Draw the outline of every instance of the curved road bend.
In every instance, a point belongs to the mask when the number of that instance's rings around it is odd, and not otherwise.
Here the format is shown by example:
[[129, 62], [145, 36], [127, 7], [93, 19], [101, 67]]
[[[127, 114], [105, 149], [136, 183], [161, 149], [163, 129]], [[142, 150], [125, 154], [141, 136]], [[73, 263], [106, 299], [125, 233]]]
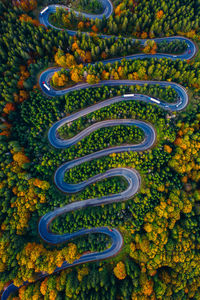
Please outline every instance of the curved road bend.
[[[163, 102], [158, 99], [161, 102], [156, 104], [160, 107], [166, 110], [177, 111], [184, 109], [188, 103], [188, 95], [186, 89], [180, 85], [176, 83], [163, 81], [125, 80], [106, 80], [102, 81], [97, 84], [90, 84], [86, 83], [82, 84], [78, 84], [72, 87], [60, 90], [55, 90], [50, 84], [50, 80], [53, 75], [55, 71], [55, 68], [51, 69], [48, 69], [42, 73], [39, 79], [39, 83], [42, 90], [46, 95], [52, 97], [64, 95], [70, 92], [83, 89], [90, 88], [95, 88], [103, 86], [115, 86], [124, 85], [129, 86], [138, 85], [142, 86], [146, 84], [157, 85], [161, 87], [167, 87], [169, 86], [174, 89], [177, 93], [178, 98], [178, 102], [174, 103], [169, 103]], [[74, 121], [74, 118], [85, 116], [84, 115], [99, 109], [107, 106], [121, 101], [125, 101], [136, 100], [148, 103], [155, 104], [148, 95], [134, 94], [134, 96], [124, 98], [123, 95], [112, 98], [96, 104], [84, 110], [78, 112], [70, 116], [70, 121]], [[47, 90], [44, 86], [42, 82], [44, 82], [50, 86], [50, 90]], [[60, 120], [60, 123], [63, 123], [63, 120]]]
[[[95, 233], [100, 233], [105, 234], [111, 238], [112, 244], [110, 248], [102, 252], [85, 254], [71, 264], [64, 262], [62, 266], [54, 271], [54, 273], [64, 269], [78, 264], [105, 259], [117, 254], [120, 250], [123, 244], [123, 237], [117, 229], [110, 230], [106, 227], [87, 229], [83, 229], [77, 232], [70, 234], [58, 235], [51, 232], [49, 227], [54, 218], [60, 215], [77, 209], [115, 202], [128, 200], [137, 192], [140, 186], [140, 176], [136, 170], [125, 168], [112, 169], [102, 174], [97, 175], [84, 182], [76, 184], [69, 184], [64, 181], [64, 173], [75, 166], [99, 157], [113, 153], [127, 151], [143, 151], [152, 146], [155, 140], [155, 131], [152, 126], [142, 121], [130, 120], [109, 120], [97, 123], [84, 130], [71, 139], [67, 140], [60, 140], [57, 136], [57, 129], [61, 126], [91, 112], [107, 106], [117, 102], [128, 100], [138, 100], [153, 103], [149, 96], [138, 94], [134, 96], [128, 97], [119, 96], [94, 105], [57, 122], [50, 128], [48, 137], [50, 142], [54, 147], [61, 148], [65, 148], [75, 144], [96, 129], [120, 124], [127, 125], [135, 125], [144, 131], [145, 137], [142, 143], [135, 145], [113, 147], [108, 149], [102, 150], [64, 164], [58, 168], [55, 174], [55, 182], [58, 188], [65, 192], [74, 193], [80, 191], [93, 182], [114, 176], [122, 176], [128, 181], [128, 188], [121, 193], [100, 198], [90, 199], [69, 204], [46, 214], [40, 219], [38, 227], [40, 236], [47, 242], [54, 244], [64, 242], [84, 234]], [[97, 87], [103, 85], [113, 86], [114, 85], [133, 85], [137, 84], [142, 85], [146, 83], [153, 84], [158, 84], [161, 86], [170, 86], [174, 88], [178, 94], [179, 102], [172, 104], [168, 104], [163, 102], [155, 103], [164, 109], [175, 111], [180, 110], [187, 106], [188, 100], [188, 96], [186, 90], [181, 86], [177, 84], [169, 82], [133, 81], [103, 81], [96, 85], [82, 84], [65, 90], [57, 91], [50, 87], [49, 91], [44, 88], [42, 82], [48, 83], [54, 72], [59, 70], [59, 68], [53, 68], [42, 73], [39, 81], [42, 89], [45, 93], [52, 97], [64, 94], [73, 90], [77, 90], [90, 87]], [[142, 54], [128, 55], [125, 59], [156, 58], [169, 58], [173, 60], [180, 59], [190, 59], [196, 54], [196, 47], [194, 43], [188, 39], [183, 37], [167, 37], [169, 38], [153, 39], [158, 43], [162, 41], [184, 40], [188, 46], [187, 50], [181, 55], [155, 54], [156, 55]], [[101, 0], [104, 8], [103, 14], [99, 15], [82, 14], [91, 19], [102, 18], [104, 14], [107, 19], [112, 13], [113, 9], [112, 3], [108, 0]], [[48, 20], [50, 14], [56, 11], [56, 5], [52, 5], [42, 14], [40, 14], [40, 22], [46, 26], [50, 26], [59, 29], [50, 24]], [[11, 283], [4, 291], [1, 298], [3, 300], [7, 299], [11, 293], [19, 289]], [[104, 64], [111, 63], [122, 60], [124, 58], [115, 58], [103, 61]], [[49, 275], [47, 274], [41, 274], [38, 279], [39, 280]], [[70, 35], [76, 34], [76, 31], [67, 30]], [[110, 36], [102, 35], [103, 39]], [[145, 43], [146, 39], [140, 42]], [[28, 282], [23, 283], [28, 285]]]
[[77, 16], [81, 14], [83, 16], [86, 18], [95, 20], [96, 18], [101, 19], [103, 19], [103, 17], [108, 18], [112, 15], [113, 11], [113, 6], [111, 1], [109, 0], [99, 0], [103, 7], [103, 12], [100, 14], [91, 14], [77, 11], [68, 7], [64, 5], [60, 5], [54, 4], [47, 6], [47, 7], [43, 9], [46, 9], [46, 10], [43, 14], [41, 10], [41, 12], [39, 16], [39, 19], [40, 23], [46, 26], [51, 26], [56, 29], [59, 30], [61, 29], [59, 28], [58, 28], [49, 23], [49, 15], [55, 13], [56, 13], [57, 8], [61, 8], [65, 9], [70, 12], [71, 11], [73, 11]]
[[[152, 39], [158, 44], [164, 41], [168, 42], [169, 43], [176, 40], [184, 41], [186, 42], [188, 46], [185, 52], [179, 55], [161, 54], [152, 55], [150, 54], [137, 54], [126, 56], [126, 59], [134, 59], [150, 57], [163, 58], [180, 59], [190, 59], [195, 55], [196, 51], [196, 47], [193, 41], [192, 41], [187, 38], [179, 36], [176, 36], [172, 37], [158, 38]], [[40, 23], [47, 27], [51, 27], [57, 30], [61, 30], [61, 28], [56, 27], [49, 22], [49, 16], [54, 13], [55, 13], [57, 8], [62, 8], [67, 9], [69, 12], [71, 9], [65, 6], [61, 5], [57, 5], [53, 4], [46, 7], [44, 13], [40, 13], [39, 18]], [[103, 13], [98, 15], [83, 13], [81, 13], [81, 14], [87, 18], [92, 19], [97, 19], [95, 18], [102, 19], [104, 15], [106, 17], [104, 18], [108, 18], [112, 15], [113, 11], [113, 6], [110, 0], [99, 0], [102, 4], [104, 9]], [[123, 58], [113, 58], [115, 59], [109, 59], [104, 61], [105, 63], [119, 61]], [[65, 30], [69, 33], [68, 34], [72, 36], [77, 34], [77, 31], [73, 30]], [[148, 39], [137, 39], [138, 40], [140, 41], [143, 46], [147, 40]], [[104, 38], [109, 38], [114, 36], [108, 35], [98, 35]], [[76, 15], [80, 15], [80, 12], [76, 11], [74, 11]], [[89, 34], [86, 32], [81, 32], [87, 34]], [[132, 39], [134, 42], [136, 39]], [[119, 37], [115, 37], [116, 39]]]
[[[53, 244], [62, 243], [79, 236], [91, 233], [100, 233], [105, 234], [112, 239], [112, 243], [111, 247], [101, 252], [96, 252], [82, 255], [79, 259], [70, 264], [64, 262], [62, 266], [54, 271], [54, 273], [69, 267], [79, 264], [108, 258], [118, 253], [123, 245], [123, 237], [117, 229], [110, 230], [106, 227], [87, 229], [80, 230], [71, 234], [58, 235], [51, 232], [49, 227], [52, 221], [57, 217], [65, 213], [75, 210], [98, 205], [128, 200], [136, 194], [140, 186], [140, 176], [136, 170], [125, 168], [112, 169], [102, 174], [99, 174], [86, 181], [76, 184], [69, 184], [64, 181], [64, 174], [70, 169], [85, 162], [107, 155], [114, 153], [118, 153], [126, 151], [143, 151], [149, 149], [154, 144], [156, 137], [154, 128], [149, 124], [142, 121], [129, 119], [109, 120], [96, 123], [87, 128], [69, 140], [62, 140], [58, 138], [57, 132], [58, 128], [81, 117], [89, 113], [117, 102], [126, 100], [128, 101], [133, 100], [135, 96], [126, 97], [120, 96], [103, 101], [60, 120], [52, 125], [49, 131], [48, 136], [50, 143], [57, 148], [66, 148], [72, 146], [97, 129], [110, 126], [123, 125], [134, 125], [143, 130], [145, 136], [142, 143], [135, 145], [117, 146], [99, 151], [63, 164], [57, 170], [54, 177], [57, 187], [64, 192], [69, 193], [75, 193], [80, 191], [90, 184], [103, 179], [115, 176], [123, 176], [128, 183], [127, 189], [121, 193], [93, 199], [71, 203], [65, 206], [48, 213], [41, 218], [39, 222], [38, 229], [41, 238], [45, 241]], [[180, 98], [179, 103], [184, 107], [188, 104], [188, 96], [184, 88], [174, 83], [173, 87], [175, 86]], [[10, 294], [18, 289], [17, 287], [12, 284], [5, 289], [1, 299], [7, 299]], [[178, 110], [175, 104], [160, 103], [171, 106], [171, 109]], [[136, 99], [146, 97], [146, 101], [150, 99], [145, 95], [136, 95]], [[45, 273], [37, 279], [39, 280], [49, 275]], [[118, 86], [122, 82], [114, 81]], [[135, 82], [129, 81], [129, 84], [135, 84]], [[166, 84], [169, 85], [168, 81]]]
[[[195, 55], [196, 51], [196, 47], [193, 41], [187, 38], [180, 36], [173, 36], [175, 37], [154, 38], [153, 40], [158, 44], [164, 41], [168, 43], [176, 40], [183, 41], [187, 42], [187, 48], [185, 52], [181, 54], [177, 55], [165, 54], [157, 53], [156, 55], [148, 54], [135, 54], [124, 57], [127, 59], [152, 58], [169, 58], [173, 60], [178, 59], [176, 58], [183, 59], [191, 59]], [[39, 14], [39, 19], [40, 23], [47, 27], [51, 27], [57, 30], [63, 30], [60, 28], [56, 27], [49, 22], [49, 16], [54, 13], [55, 13], [57, 8], [62, 8], [67, 9], [69, 12], [71, 9], [63, 5], [57, 5], [53, 4], [46, 7], [44, 12]], [[103, 13], [98, 15], [83, 13], [81, 14], [87, 18], [92, 19], [97, 19], [95, 18], [102, 19], [104, 15], [108, 19], [113, 13], [113, 6], [110, 0], [99, 0], [102, 4], [104, 9]], [[101, 62], [105, 63], [119, 61], [124, 58], [123, 57], [119, 58], [108, 59]], [[77, 30], [71, 30], [65, 29], [69, 35], [73, 36], [77, 34]], [[134, 39], [133, 37], [132, 41], [138, 40], [143, 46], [148, 39]], [[100, 37], [105, 38], [115, 37], [117, 40], [118, 36], [108, 35], [103, 35], [99, 34]], [[74, 11], [76, 15], [80, 14], [78, 11]], [[88, 34], [88, 32], [81, 32], [85, 34]]]

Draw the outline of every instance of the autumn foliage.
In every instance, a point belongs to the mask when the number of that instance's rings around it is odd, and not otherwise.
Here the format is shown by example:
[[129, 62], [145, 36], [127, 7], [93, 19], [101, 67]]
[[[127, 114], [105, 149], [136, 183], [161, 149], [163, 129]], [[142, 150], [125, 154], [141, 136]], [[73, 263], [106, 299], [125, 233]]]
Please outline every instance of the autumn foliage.
[[0, 125], [0, 136], [7, 136], [7, 138], [10, 134], [10, 130], [12, 126], [11, 124], [5, 121]]
[[199, 123], [195, 124], [194, 125], [189, 127], [187, 124], [181, 123], [183, 124], [179, 124], [180, 128], [178, 134], [174, 143], [176, 147], [176, 152], [175, 154], [169, 163], [171, 167], [175, 169], [178, 173], [182, 174], [185, 178], [184, 180], [190, 179], [196, 182], [198, 182], [200, 178], [200, 173], [199, 158], [200, 140], [198, 136], [199, 127]]
[[84, 28], [84, 22], [82, 21], [78, 23], [78, 28], [79, 30], [83, 30]]
[[164, 151], [168, 152], [166, 153], [171, 153], [172, 152], [172, 148], [168, 145], [164, 145]]
[[121, 280], [125, 279], [127, 274], [126, 273], [126, 269], [124, 263], [121, 261], [118, 263], [117, 264], [113, 271], [114, 271], [114, 273], [117, 278]]
[[156, 18], [158, 19], [162, 19], [164, 14], [165, 13], [161, 10], [159, 10], [156, 14]]
[[82, 69], [83, 65], [79, 65], [71, 69], [70, 73], [71, 77], [71, 80], [75, 82], [76, 83], [77, 83], [83, 80], [82, 71]]
[[125, 4], [121, 3], [115, 8], [115, 15], [120, 16], [125, 10], [124, 9], [124, 5]]
[[39, 26], [40, 24], [38, 20], [34, 19], [26, 14], [22, 14], [19, 18], [21, 22], [22, 21], [31, 23], [36, 26]]
[[157, 44], [153, 41], [152, 40], [150, 41], [151, 40], [147, 41], [145, 46], [143, 50], [143, 52], [149, 54], [147, 53], [152, 54], [156, 54], [157, 46]]
[[23, 83], [30, 75], [30, 74], [27, 70], [26, 66], [22, 65], [20, 67], [20, 78], [18, 82], [18, 88], [22, 89], [23, 87]]
[[60, 66], [64, 68], [71, 68], [76, 65], [76, 62], [74, 56], [69, 53], [63, 54], [65, 53], [61, 50], [59, 48], [57, 53], [56, 53], [54, 58], [56, 63]]
[[[13, 161], [7, 167], [7, 171], [10, 170], [7, 174], [7, 178], [2, 181], [0, 186], [1, 190], [7, 184], [9, 185], [14, 197], [12, 199], [11, 208], [14, 208], [12, 217], [10, 221], [10, 226], [16, 229], [17, 234], [24, 234], [28, 226], [28, 223], [32, 213], [36, 209], [37, 203], [44, 203], [46, 200], [45, 192], [49, 189], [49, 184], [48, 182], [33, 178], [28, 179], [27, 181], [26, 187], [22, 188], [20, 184], [21, 178], [27, 177], [25, 169], [30, 162], [29, 158], [25, 155], [23, 151], [19, 152], [14, 152], [12, 149]], [[13, 174], [17, 175], [19, 182], [15, 185], [11, 186]]]
[[36, 8], [37, 6], [37, 0], [12, 0], [13, 4], [18, 7], [19, 7], [26, 12], [28, 12]]
[[53, 86], [57, 87], [61, 87], [65, 86], [68, 80], [68, 79], [67, 75], [63, 73], [61, 75], [59, 72], [55, 72], [52, 77], [52, 80]]
[[22, 152], [17, 152], [19, 153], [15, 153], [13, 156], [13, 160], [21, 167], [26, 163], [29, 163], [30, 161], [28, 157]]
[[96, 25], [94, 25], [92, 26], [92, 30], [95, 34], [96, 33], [99, 31]]
[[[194, 263], [197, 258], [192, 255], [191, 254], [192, 249], [195, 249], [195, 245], [191, 238], [178, 224], [176, 224], [180, 217], [181, 212], [187, 214], [191, 212], [192, 208], [192, 204], [186, 193], [178, 191], [172, 192], [167, 200], [162, 199], [159, 205], [155, 207], [154, 211], [145, 215], [143, 227], [146, 233], [136, 234], [134, 238], [135, 242], [130, 244], [130, 256], [141, 264], [142, 272], [153, 272], [164, 265], [172, 268], [176, 268], [176, 264], [180, 262], [180, 268], [186, 267], [184, 263], [186, 259]], [[171, 230], [175, 235], [173, 239], [170, 235]], [[187, 268], [189, 271], [189, 264]]]
[[[79, 254], [78, 254], [76, 245], [70, 242], [67, 247], [62, 248], [61, 250], [46, 250], [42, 244], [32, 243], [28, 243], [24, 249], [17, 255], [18, 265], [19, 263], [19, 269], [18, 278], [21, 278], [22, 282], [27, 280], [30, 282], [34, 281], [37, 277], [36, 273], [40, 272], [52, 274], [56, 267], [61, 267], [65, 260], [69, 263], [73, 263], [74, 260], [79, 258]], [[41, 287], [41, 291], [44, 296], [46, 292], [45, 286], [45, 281]], [[81, 275], [83, 276], [85, 272]]]
[[88, 267], [83, 267], [79, 269], [78, 268], [78, 272], [77, 277], [80, 282], [83, 280], [84, 276], [85, 276], [89, 274], [89, 270]]
[[99, 78], [97, 76], [88, 74], [87, 76], [87, 80], [86, 78], [87, 83], [91, 84], [95, 84], [99, 82]]
[[12, 103], [7, 103], [4, 108], [3, 111], [5, 114], [9, 114], [11, 111], [15, 111], [15, 105]]
[[144, 39], [146, 39], [148, 35], [146, 32], [142, 32], [141, 34], [141, 38]]

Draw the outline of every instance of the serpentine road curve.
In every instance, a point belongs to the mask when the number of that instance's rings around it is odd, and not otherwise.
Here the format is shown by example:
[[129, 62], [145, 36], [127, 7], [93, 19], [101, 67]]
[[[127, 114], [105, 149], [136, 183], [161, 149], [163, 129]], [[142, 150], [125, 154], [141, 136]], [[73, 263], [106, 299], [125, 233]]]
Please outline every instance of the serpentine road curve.
[[[99, 174], [86, 181], [76, 184], [69, 184], [64, 181], [64, 174], [70, 169], [85, 162], [105, 156], [126, 151], [144, 151], [152, 147], [156, 139], [156, 134], [154, 128], [146, 122], [130, 119], [108, 120], [96, 123], [87, 128], [69, 140], [62, 140], [58, 137], [57, 132], [58, 128], [83, 116], [100, 109], [121, 101], [131, 101], [136, 100], [155, 104], [166, 110], [174, 111], [178, 111], [186, 107], [188, 103], [188, 96], [186, 90], [181, 86], [175, 83], [156, 81], [146, 81], [114, 80], [102, 81], [96, 85], [80, 84], [70, 88], [62, 90], [55, 90], [50, 85], [50, 80], [54, 72], [61, 68], [53, 68], [45, 71], [40, 76], [39, 83], [43, 92], [52, 97], [62, 95], [72, 91], [92, 87], [122, 85], [131, 85], [158, 84], [162, 87], [170, 86], [175, 89], [178, 95], [178, 102], [173, 104], [165, 103], [158, 99], [156, 103], [149, 96], [138, 94], [131, 96], [119, 96], [103, 101], [64, 118], [54, 124], [50, 129], [48, 134], [49, 142], [53, 146], [60, 149], [70, 147], [78, 142], [95, 130], [105, 127], [118, 125], [135, 126], [144, 131], [144, 139], [140, 144], [134, 145], [126, 145], [118, 146], [99, 151], [63, 164], [59, 167], [55, 173], [54, 179], [55, 183], [60, 190], [66, 193], [75, 193], [80, 191], [90, 184], [103, 179], [115, 176], [123, 176], [128, 184], [127, 189], [121, 193], [93, 199], [71, 203], [46, 214], [39, 220], [38, 230], [40, 235], [43, 240], [49, 243], [54, 244], [62, 243], [82, 235], [93, 233], [101, 233], [110, 237], [112, 241], [111, 247], [102, 252], [85, 254], [71, 264], [64, 262], [62, 266], [54, 271], [54, 273], [66, 268], [79, 264], [109, 258], [118, 253], [123, 245], [123, 239], [121, 233], [116, 229], [111, 229], [104, 227], [80, 230], [71, 234], [66, 234], [60, 235], [52, 233], [49, 228], [52, 221], [60, 215], [65, 213], [90, 206], [97, 206], [114, 202], [125, 201], [133, 197], [137, 192], [140, 186], [141, 179], [137, 171], [132, 169], [124, 168], [111, 169], [102, 174]], [[158, 43], [164, 40], [168, 42], [179, 39], [185, 41], [189, 47], [182, 55], [157, 54], [153, 55], [143, 54], [138, 54], [127, 56], [126, 59], [137, 59], [153, 57], [154, 58], [169, 58], [173, 60], [180, 59], [190, 59], [196, 54], [196, 47], [194, 43], [188, 39], [183, 37], [169, 37], [169, 38], [154, 39]], [[104, 13], [107, 19], [112, 13], [113, 9], [112, 3], [108, 0], [101, 0], [105, 11], [100, 15], [93, 15], [83, 14], [87, 17], [93, 19], [98, 18], [102, 19]], [[42, 13], [40, 13], [40, 22], [46, 26], [55, 27], [50, 24], [48, 20], [50, 14], [56, 11], [57, 5], [51, 5]], [[12, 282], [4, 291], [1, 298], [3, 300], [7, 299], [11, 294], [19, 289]], [[115, 58], [101, 62], [105, 64], [123, 60], [122, 58]], [[37, 278], [39, 280], [49, 275], [48, 274], [42, 274]], [[67, 30], [70, 35], [74, 35], [76, 31]], [[43, 82], [45, 82], [49, 89], [45, 88]], [[141, 42], [145, 43], [146, 39]], [[23, 283], [28, 285], [28, 282]]]

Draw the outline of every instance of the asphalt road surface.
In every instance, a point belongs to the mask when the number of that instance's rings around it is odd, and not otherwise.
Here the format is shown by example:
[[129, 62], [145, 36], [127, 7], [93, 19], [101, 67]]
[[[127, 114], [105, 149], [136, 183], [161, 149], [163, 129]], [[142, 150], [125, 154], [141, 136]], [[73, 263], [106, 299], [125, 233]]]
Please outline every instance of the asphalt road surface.
[[[133, 197], [139, 190], [141, 181], [140, 176], [137, 171], [133, 169], [123, 168], [112, 169], [93, 177], [86, 181], [76, 184], [70, 184], [64, 181], [64, 174], [70, 169], [85, 162], [115, 153], [131, 151], [144, 151], [152, 147], [156, 139], [155, 130], [151, 125], [145, 122], [131, 119], [119, 120], [109, 120], [96, 123], [87, 128], [69, 140], [60, 140], [57, 134], [58, 128], [83, 116], [107, 106], [122, 101], [142, 101], [157, 105], [164, 109], [174, 111], [178, 111], [186, 107], [188, 103], [188, 96], [186, 90], [181, 86], [175, 83], [158, 81], [143, 81], [115, 80], [103, 81], [94, 85], [84, 84], [80, 84], [70, 88], [62, 90], [55, 90], [50, 85], [50, 80], [54, 72], [61, 68], [53, 68], [45, 71], [40, 76], [39, 83], [43, 92], [52, 97], [66, 94], [71, 91], [83, 89], [90, 87], [98, 87], [104, 85], [110, 86], [119, 85], [131, 85], [158, 84], [162, 87], [170, 86], [175, 89], [178, 95], [178, 101], [172, 104], [163, 102], [159, 99], [152, 100], [152, 98], [141, 94], [135, 94], [134, 96], [126, 97], [120, 96], [105, 100], [92, 106], [73, 114], [53, 124], [48, 133], [49, 141], [54, 147], [62, 149], [72, 146], [94, 131], [100, 128], [119, 125], [132, 126], [136, 126], [144, 131], [144, 139], [140, 144], [134, 145], [123, 145], [105, 149], [65, 163], [56, 170], [54, 178], [55, 183], [60, 190], [66, 193], [75, 193], [81, 191], [87, 186], [102, 179], [117, 176], [123, 176], [129, 185], [126, 190], [118, 194], [71, 203], [63, 207], [58, 208], [53, 211], [46, 214], [39, 220], [38, 230], [41, 238], [48, 243], [55, 244], [66, 242], [79, 236], [94, 233], [100, 233], [109, 236], [112, 241], [111, 247], [105, 250], [106, 251], [89, 253], [83, 255], [71, 264], [64, 262], [60, 268], [56, 268], [55, 273], [66, 268], [71, 267], [75, 265], [109, 258], [115, 255], [121, 250], [123, 243], [123, 238], [120, 232], [116, 229], [111, 229], [107, 227], [103, 227], [87, 229], [82, 229], [73, 233], [68, 233], [61, 235], [55, 234], [50, 231], [50, 223], [57, 217], [72, 211], [85, 208], [91, 206], [97, 206], [121, 201], [125, 201]], [[126, 59], [158, 58], [169, 58], [173, 60], [180, 59], [190, 59], [196, 54], [196, 48], [194, 43], [188, 39], [183, 37], [166, 37], [168, 38], [153, 39], [158, 43], [162, 41], [184, 40], [188, 46], [187, 50], [183, 53], [179, 55], [159, 54], [152, 55], [148, 54], [136, 54], [127, 56]], [[104, 14], [107, 19], [112, 14], [113, 10], [112, 3], [108, 0], [101, 0], [105, 11], [100, 15], [82, 14], [87, 17], [93, 19], [97, 18], [102, 19]], [[46, 26], [50, 26], [59, 29], [49, 23], [49, 15], [55, 12], [58, 5], [51, 5], [42, 13], [40, 13], [40, 22]], [[18, 288], [14, 284], [10, 284], [4, 291], [1, 298], [3, 300], [7, 299], [11, 293], [15, 292]], [[102, 61], [103, 64], [112, 63], [116, 61], [120, 61], [125, 57], [121, 57]], [[38, 280], [48, 276], [48, 274], [40, 274]], [[76, 31], [67, 30], [70, 35], [76, 34]], [[45, 88], [44, 83], [49, 87], [49, 90]], [[103, 38], [109, 37], [102, 34]], [[145, 43], [146, 39], [140, 42]], [[28, 285], [28, 282], [23, 283]]]

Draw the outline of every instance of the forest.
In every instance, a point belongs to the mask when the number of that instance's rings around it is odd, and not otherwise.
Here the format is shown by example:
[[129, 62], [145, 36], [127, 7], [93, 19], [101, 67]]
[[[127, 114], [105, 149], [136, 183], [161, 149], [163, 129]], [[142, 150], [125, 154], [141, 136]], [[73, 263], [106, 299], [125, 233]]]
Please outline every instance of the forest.
[[73, 12], [64, 11], [58, 8], [57, 12], [50, 17], [51, 22], [59, 27], [72, 29], [76, 28], [84, 31], [101, 32], [112, 35], [125, 35], [143, 38], [147, 37], [152, 38], [163, 36], [171, 36], [183, 33], [194, 35], [195, 33], [199, 33], [200, 11], [200, 5], [199, 1], [192, 0], [188, 4], [188, 0], [178, 1], [172, 0], [159, 2], [155, 0], [149, 1], [142, 0], [137, 2], [133, 0], [129, 1], [124, 0], [124, 1], [117, 0], [113, 2], [115, 5], [114, 14], [108, 19], [103, 18], [102, 21], [98, 19], [92, 20], [87, 20], [84, 16], [77, 18]]
[[[28, 280], [29, 284], [21, 286], [9, 299], [51, 299], [131, 300], [176, 299], [200, 299], [200, 152], [200, 70], [200, 60], [199, 53], [191, 60], [147, 58], [128, 61], [125, 56], [138, 53], [157, 53], [180, 54], [186, 50], [187, 43], [178, 41], [157, 43], [152, 39], [163, 36], [182, 35], [191, 39], [199, 46], [200, 1], [145, 1], [113, 0], [114, 12], [108, 19], [92, 20], [58, 9], [50, 18], [52, 24], [69, 29], [78, 29], [77, 35], [71, 36], [64, 30], [59, 31], [40, 25], [37, 14], [44, 2], [34, 0], [10, 1], [0, 0], [0, 112], [0, 293], [12, 282], [18, 287]], [[62, 150], [52, 147], [48, 141], [48, 132], [53, 123], [64, 117], [107, 99], [128, 93], [142, 94], [157, 98], [168, 103], [175, 103], [178, 99], [176, 91], [169, 86], [165, 88], [150, 84], [129, 86], [123, 85], [109, 87], [105, 86], [73, 91], [61, 96], [49, 97], [43, 93], [38, 82], [41, 72], [52, 67], [60, 67], [60, 71], [54, 73], [50, 83], [57, 90], [83, 83], [93, 84], [105, 80], [151, 80], [173, 82], [183, 85], [189, 95], [189, 104], [185, 110], [178, 112], [167, 111], [154, 104], [137, 101], [119, 102], [91, 113], [59, 128], [58, 134], [61, 139], [71, 138], [92, 124], [109, 119], [131, 119], [142, 120], [153, 125], [156, 131], [156, 145], [147, 151], [115, 153], [77, 166], [65, 173], [64, 182], [77, 183], [110, 169], [124, 167], [136, 169], [141, 174], [142, 184], [138, 193], [128, 201], [88, 208], [57, 217], [51, 225], [52, 232], [61, 234], [85, 228], [105, 226], [119, 229], [124, 239], [123, 248], [117, 256], [101, 261], [79, 265], [51, 274], [66, 261], [71, 263], [85, 253], [106, 250], [112, 241], [104, 234], [93, 234], [80, 237], [67, 243], [54, 246], [42, 241], [38, 233], [38, 222], [42, 216], [58, 207], [74, 202], [120, 193], [128, 187], [123, 177], [111, 177], [95, 183], [76, 194], [65, 194], [58, 190], [54, 182], [54, 174], [57, 168], [65, 162], [117, 145], [141, 143], [145, 133], [135, 126], [118, 126], [103, 128], [95, 131], [75, 145]], [[98, 13], [103, 9], [98, 1], [79, 0], [80, 10], [84, 5], [87, 12]], [[117, 57], [124, 57], [121, 61], [106, 64], [103, 60]], [[102, 37], [97, 34], [119, 35], [119, 39]], [[143, 45], [140, 41], [141, 38], [152, 38]], [[41, 274], [49, 276], [39, 280]]]

